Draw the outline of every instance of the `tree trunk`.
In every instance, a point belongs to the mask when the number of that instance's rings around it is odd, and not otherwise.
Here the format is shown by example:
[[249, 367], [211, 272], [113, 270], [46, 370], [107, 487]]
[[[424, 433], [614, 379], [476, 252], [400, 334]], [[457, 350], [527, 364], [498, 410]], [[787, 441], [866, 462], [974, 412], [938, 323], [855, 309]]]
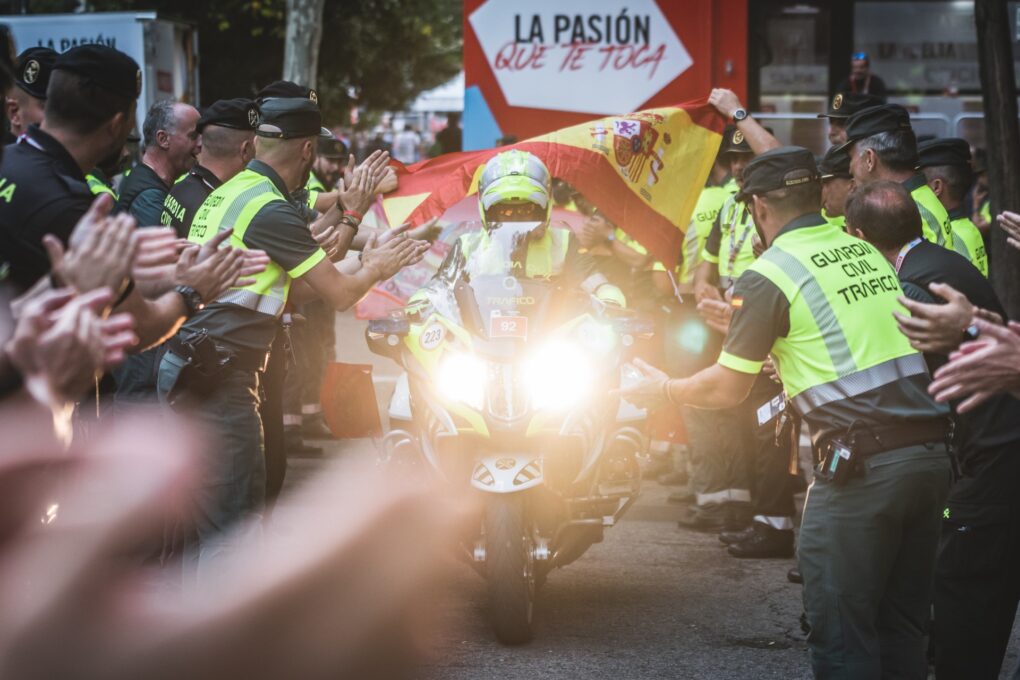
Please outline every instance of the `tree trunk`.
[[1003, 0], [975, 0], [975, 18], [979, 55], [979, 65], [985, 115], [988, 176], [993, 225], [991, 229], [990, 262], [993, 284], [1011, 319], [1020, 318], [1020, 254], [1006, 243], [1006, 234], [994, 225], [995, 216], [1003, 210], [1020, 211], [1020, 183], [1010, 179], [1020, 164], [1020, 137], [1013, 57], [1007, 2]]
[[283, 74], [283, 79], [312, 88], [316, 86], [319, 50], [322, 36], [322, 25], [324, 0], [287, 0], [287, 20]]

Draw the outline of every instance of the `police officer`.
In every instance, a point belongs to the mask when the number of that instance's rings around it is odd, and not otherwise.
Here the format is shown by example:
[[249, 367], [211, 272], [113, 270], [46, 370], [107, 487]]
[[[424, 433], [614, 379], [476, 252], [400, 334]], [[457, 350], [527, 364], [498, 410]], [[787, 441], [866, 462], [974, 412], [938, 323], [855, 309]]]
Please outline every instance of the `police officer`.
[[[327, 364], [335, 359], [335, 310], [321, 300], [315, 300], [300, 306], [298, 311], [305, 321], [291, 328], [292, 359], [295, 365], [288, 369], [284, 399], [283, 420], [287, 452], [303, 451], [317, 453], [319, 450], [304, 446], [303, 439], [332, 439], [333, 435], [324, 422], [320, 397], [321, 387]], [[343, 168], [349, 156], [347, 147], [342, 141], [332, 136], [319, 138], [315, 163], [305, 187], [309, 192], [308, 204], [314, 208], [319, 197], [335, 190], [342, 178]]]
[[[226, 532], [237, 521], [260, 514], [266, 488], [258, 391], [259, 377], [277, 333], [278, 320], [294, 288], [310, 290], [340, 310], [352, 306], [371, 286], [420, 259], [426, 248], [410, 239], [392, 239], [383, 246], [364, 252], [362, 260], [348, 258], [337, 269], [311, 235], [305, 217], [290, 195], [305, 183], [315, 157], [317, 136], [324, 133], [318, 106], [308, 99], [276, 98], [263, 102], [256, 140], [256, 157], [245, 169], [212, 192], [193, 218], [189, 239], [205, 243], [221, 230], [232, 229], [231, 244], [242, 249], [262, 249], [272, 261], [253, 283], [229, 291], [203, 308], [170, 343], [160, 366], [158, 387], [162, 399], [182, 407], [190, 404], [196, 416], [221, 436], [218, 445], [210, 448], [194, 497], [197, 543], [189, 551], [197, 557], [198, 579], [205, 582], [216, 562], [237, 538]], [[377, 180], [375, 165], [356, 169], [355, 190], [368, 194]], [[336, 209], [331, 214], [348, 243], [358, 227], [358, 222]]]
[[953, 250], [967, 257], [987, 278], [988, 274], [988, 258], [982, 235], [967, 213], [966, 199], [974, 182], [971, 160], [970, 146], [965, 140], [957, 138], [943, 138], [923, 142], [918, 147], [920, 166], [929, 186], [949, 213], [954, 241]]
[[844, 213], [846, 200], [853, 186], [853, 179], [850, 169], [850, 159], [845, 150], [832, 146], [818, 165], [822, 187], [822, 214], [828, 222], [841, 229], [845, 228], [845, 222]]
[[847, 92], [837, 92], [829, 103], [826, 113], [818, 114], [818, 118], [824, 118], [828, 120], [828, 129], [827, 134], [830, 144], [836, 146], [843, 144], [847, 141], [845, 127], [847, 119], [855, 113], [866, 108], [883, 104], [884, 100], [879, 97], [868, 94], [859, 94]]
[[821, 188], [813, 156], [805, 148], [787, 147], [763, 153], [746, 167], [741, 194], [748, 202], [767, 248], [737, 283], [733, 297], [734, 315], [718, 364], [688, 379], [674, 379], [646, 366], [647, 380], [623, 395], [642, 404], [662, 398], [706, 408], [730, 407], [745, 397], [769, 354], [774, 359], [793, 409], [807, 423], [815, 449], [826, 463], [809, 489], [800, 536], [800, 566], [804, 580], [804, 603], [811, 629], [808, 639], [815, 676], [829, 678], [925, 677], [924, 633], [929, 615], [932, 577], [940, 517], [950, 478], [950, 463], [945, 444], [947, 411], [927, 394], [929, 379], [923, 357], [912, 349], [893, 318], [901, 291], [894, 271], [875, 247], [833, 228], [818, 212]]
[[193, 106], [164, 100], [155, 103], [150, 107], [143, 125], [143, 153], [141, 161], [121, 184], [117, 208], [132, 215], [141, 226], [160, 225], [164, 202], [171, 186], [195, 164], [197, 155], [201, 149], [200, 135], [197, 126], [201, 114]]
[[16, 138], [25, 133], [31, 125], [37, 125], [42, 122], [49, 78], [58, 55], [54, 50], [44, 47], [34, 47], [26, 50], [19, 55], [16, 63], [13, 84], [6, 93], [5, 107], [11, 134]]
[[[199, 116], [198, 110], [190, 105], [163, 100], [155, 103], [150, 107], [143, 125], [144, 152], [141, 160], [121, 184], [117, 206], [118, 210], [130, 214], [140, 226], [152, 226], [160, 224], [163, 204], [173, 181], [193, 165], [195, 151], [201, 147], [196, 126]], [[128, 357], [113, 373], [117, 383], [116, 400], [118, 406], [156, 401], [155, 383], [159, 349], [154, 348]], [[145, 285], [147, 295], [159, 295], [174, 285], [171, 281]]]
[[[739, 532], [750, 526], [751, 472], [748, 456], [751, 446], [750, 434], [741, 407], [714, 412], [685, 408], [683, 414], [692, 450], [692, 489], [695, 494], [695, 503], [691, 513], [679, 521], [680, 526], [697, 530]], [[725, 128], [719, 154], [729, 169], [730, 179], [724, 186], [725, 196], [701, 253], [701, 262], [695, 271], [693, 279], [695, 300], [722, 299], [719, 289], [726, 290], [754, 260], [752, 244], [754, 229], [751, 217], [745, 206], [734, 198], [742, 183], [744, 169], [755, 155], [742, 130], [733, 124]]]
[[[997, 679], [1020, 597], [1020, 504], [1016, 492], [1016, 481], [1020, 476], [1020, 428], [1020, 400], [1007, 393], [993, 395], [969, 411], [955, 414], [954, 442], [963, 475], [952, 485], [944, 510], [934, 589], [936, 671], [938, 679]], [[963, 256], [921, 240], [919, 214], [903, 189], [894, 183], [873, 183], [854, 193], [847, 215], [855, 233], [875, 245], [896, 269], [907, 297], [923, 303], [943, 303], [928, 286], [934, 283], [950, 285], [956, 293], [936, 288], [945, 295], [962, 295], [964, 307], [976, 306], [1005, 317], [1004, 310], [990, 283]], [[957, 321], [955, 345], [925, 354], [931, 373], [947, 361], [947, 353], [970, 336], [971, 312]], [[901, 323], [914, 325], [921, 322], [906, 317]]]
[[[610, 304], [626, 306], [626, 299], [622, 291], [597, 269], [597, 263], [589, 254], [583, 253], [576, 238], [569, 229], [554, 227], [548, 224], [552, 206], [552, 183], [548, 169], [538, 157], [528, 152], [513, 149], [495, 155], [484, 165], [479, 182], [479, 200], [483, 229], [462, 234], [444, 262], [443, 269], [461, 262], [472, 262], [477, 272], [492, 269], [497, 273], [510, 264], [519, 266], [527, 277], [561, 279]], [[541, 223], [528, 233], [527, 248], [508, 253], [489, 235], [493, 226], [506, 223]]]
[[141, 76], [137, 65], [130, 57], [110, 48], [89, 45], [73, 48], [56, 59], [50, 79], [45, 122], [38, 126], [28, 126], [23, 143], [7, 148], [0, 169], [0, 234], [3, 240], [3, 259], [10, 264], [10, 280], [21, 290], [27, 289], [51, 269], [42, 242], [43, 234], [53, 234], [66, 244], [77, 221], [90, 207], [92, 196], [85, 182], [84, 172], [94, 167], [99, 160], [122, 148], [134, 123], [134, 107]]
[[899, 105], [889, 104], [864, 109], [851, 116], [846, 125], [847, 141], [840, 147], [849, 155], [854, 182], [858, 185], [881, 179], [900, 182], [911, 194], [917, 204], [922, 217], [925, 238], [948, 248], [953, 248], [952, 228], [948, 213], [916, 168], [918, 163], [916, 139], [907, 110]]
[[[51, 266], [42, 239], [50, 233], [66, 247], [77, 222], [88, 211], [93, 199], [83, 174], [102, 160], [120, 152], [134, 124], [135, 101], [141, 84], [141, 70], [129, 56], [106, 46], [92, 44], [75, 47], [58, 56], [48, 87], [44, 122], [39, 126], [31, 126], [20, 144], [8, 147], [0, 163], [0, 259], [10, 263], [10, 279], [18, 289], [25, 290], [50, 273]], [[177, 289], [148, 301], [130, 282], [121, 292], [118, 310], [133, 315], [140, 348], [145, 348], [176, 329], [190, 312], [189, 298], [205, 295], [212, 297], [235, 279], [239, 270], [220, 271], [210, 259], [210, 266], [197, 261], [178, 267]]]
[[197, 123], [197, 131], [203, 138], [197, 161], [184, 178], [174, 184], [165, 198], [160, 223], [167, 226], [172, 226], [180, 237], [187, 239], [194, 214], [211, 192], [243, 170], [249, 161], [254, 158], [254, 135], [259, 116], [257, 104], [251, 99], [238, 98], [220, 100], [209, 106], [202, 114]]

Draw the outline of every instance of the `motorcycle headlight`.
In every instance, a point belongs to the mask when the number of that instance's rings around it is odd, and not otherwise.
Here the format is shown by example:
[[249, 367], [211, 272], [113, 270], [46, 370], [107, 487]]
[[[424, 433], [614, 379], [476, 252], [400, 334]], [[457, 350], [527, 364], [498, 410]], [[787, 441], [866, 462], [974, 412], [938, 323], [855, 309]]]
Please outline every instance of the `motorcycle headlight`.
[[594, 368], [581, 348], [567, 342], [558, 342], [546, 346], [537, 351], [524, 367], [524, 380], [535, 409], [566, 410], [576, 406], [590, 393], [594, 382]]
[[476, 409], [483, 407], [487, 370], [485, 362], [470, 354], [462, 353], [448, 354], [442, 361], [438, 369], [436, 377], [436, 388], [440, 395], [453, 401], [460, 401]]

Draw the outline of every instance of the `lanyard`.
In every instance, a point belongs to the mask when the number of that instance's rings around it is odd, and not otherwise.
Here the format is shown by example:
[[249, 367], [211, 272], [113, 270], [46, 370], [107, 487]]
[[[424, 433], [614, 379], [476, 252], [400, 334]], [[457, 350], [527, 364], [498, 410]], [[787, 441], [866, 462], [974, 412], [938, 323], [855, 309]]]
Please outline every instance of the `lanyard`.
[[747, 224], [738, 242], [735, 243], [735, 232], [738, 224], [746, 213], [746, 204], [742, 204], [740, 209], [736, 211], [734, 219], [730, 226], [730, 251], [728, 261], [728, 268], [726, 275], [732, 277], [734, 270], [734, 264], [742, 247], [753, 229], [753, 224]]
[[908, 253], [923, 240], [920, 236], [903, 246], [897, 256], [895, 263], [895, 269], [898, 274], [903, 262], [903, 261]]

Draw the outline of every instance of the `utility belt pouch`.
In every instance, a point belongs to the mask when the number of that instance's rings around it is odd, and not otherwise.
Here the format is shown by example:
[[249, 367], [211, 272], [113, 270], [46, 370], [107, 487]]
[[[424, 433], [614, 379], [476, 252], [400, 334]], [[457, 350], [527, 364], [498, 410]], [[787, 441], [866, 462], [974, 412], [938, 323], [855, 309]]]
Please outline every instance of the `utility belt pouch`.
[[229, 355], [222, 353], [205, 331], [195, 331], [183, 337], [177, 335], [168, 342], [169, 350], [186, 361], [186, 365], [182, 371], [179, 379], [189, 391], [203, 396], [212, 393], [221, 383], [222, 374], [231, 360]]
[[830, 439], [822, 448], [820, 459], [816, 468], [816, 475], [822, 479], [836, 486], [840, 486], [846, 483], [855, 473], [859, 463], [859, 456], [852, 445], [840, 439]]

